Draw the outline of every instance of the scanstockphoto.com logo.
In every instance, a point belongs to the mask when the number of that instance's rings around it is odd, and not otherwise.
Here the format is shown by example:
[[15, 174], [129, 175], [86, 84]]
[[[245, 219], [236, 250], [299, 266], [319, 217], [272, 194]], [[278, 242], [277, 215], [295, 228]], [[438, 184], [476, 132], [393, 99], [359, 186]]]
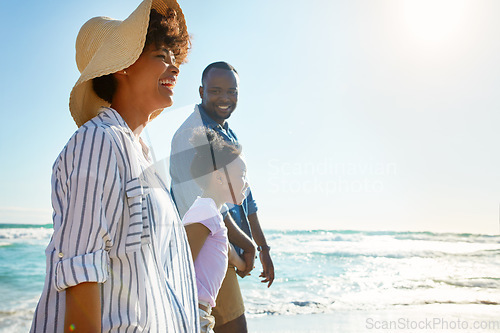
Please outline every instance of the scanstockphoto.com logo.
[[369, 330], [473, 330], [484, 331], [489, 330], [496, 331], [500, 329], [500, 320], [479, 320], [471, 321], [458, 319], [448, 319], [436, 317], [430, 318], [425, 318], [417, 320], [402, 317], [395, 320], [379, 320], [370, 317], [365, 320], [365, 328]]
[[337, 193], [380, 193], [384, 191], [384, 182], [388, 179], [395, 176], [397, 172], [396, 163], [340, 163], [336, 162], [332, 159], [325, 159], [319, 162], [300, 162], [294, 163], [278, 160], [280, 159], [271, 159], [268, 164], [268, 182], [269, 190], [275, 193], [279, 192], [309, 194], [315, 193], [329, 195]]

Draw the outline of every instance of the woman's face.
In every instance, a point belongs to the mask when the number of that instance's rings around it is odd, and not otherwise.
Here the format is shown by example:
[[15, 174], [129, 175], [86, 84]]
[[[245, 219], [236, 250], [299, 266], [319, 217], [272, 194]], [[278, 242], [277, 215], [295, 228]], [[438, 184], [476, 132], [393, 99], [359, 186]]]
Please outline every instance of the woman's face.
[[163, 45], [157, 49], [153, 43], [146, 48], [135, 63], [125, 70], [127, 83], [134, 100], [138, 102], [144, 110], [153, 111], [173, 105], [173, 90], [180, 70], [175, 65], [175, 59], [172, 52]]
[[227, 171], [226, 175], [229, 179], [234, 195], [234, 199], [229, 193], [230, 203], [241, 205], [246, 196], [246, 193], [249, 186], [247, 181], [246, 174], [246, 165], [245, 161], [241, 155], [234, 160], [225, 167]]

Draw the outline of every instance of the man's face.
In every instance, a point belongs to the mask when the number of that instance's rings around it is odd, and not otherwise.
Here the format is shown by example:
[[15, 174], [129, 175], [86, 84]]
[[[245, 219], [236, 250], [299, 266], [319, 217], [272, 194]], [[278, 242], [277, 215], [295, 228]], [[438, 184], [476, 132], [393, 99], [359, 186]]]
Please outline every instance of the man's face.
[[230, 70], [216, 68], [212, 68], [208, 73], [199, 92], [202, 100], [201, 105], [210, 117], [219, 124], [223, 124], [225, 120], [229, 117], [236, 107], [238, 99], [238, 95], [239, 79], [236, 73]]

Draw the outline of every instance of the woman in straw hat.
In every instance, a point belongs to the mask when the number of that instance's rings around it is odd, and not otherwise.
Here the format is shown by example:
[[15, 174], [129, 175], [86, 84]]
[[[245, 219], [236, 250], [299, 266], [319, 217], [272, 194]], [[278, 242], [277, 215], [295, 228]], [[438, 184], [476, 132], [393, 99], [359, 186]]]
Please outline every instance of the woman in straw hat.
[[186, 235], [165, 185], [151, 166], [147, 148], [139, 137], [143, 127], [164, 108], [172, 105], [173, 90], [179, 71], [178, 66], [184, 61], [190, 42], [182, 12], [175, 0], [144, 0], [128, 18], [123, 21], [102, 17], [91, 18], [80, 30], [76, 44], [76, 61], [81, 74], [70, 95], [70, 111], [79, 128], [68, 142], [53, 166], [52, 193], [54, 232], [46, 251], [47, 261], [47, 273], [44, 289], [33, 319], [31, 332], [144, 332], [199, 332], [197, 295], [193, 264]]

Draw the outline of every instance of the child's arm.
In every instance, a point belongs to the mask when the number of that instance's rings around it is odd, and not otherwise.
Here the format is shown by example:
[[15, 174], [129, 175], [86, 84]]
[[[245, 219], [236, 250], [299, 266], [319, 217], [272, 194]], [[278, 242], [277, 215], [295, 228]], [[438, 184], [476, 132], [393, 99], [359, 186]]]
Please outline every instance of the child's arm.
[[186, 225], [185, 224], [185, 228], [192, 255], [193, 259], [193, 263], [195, 261], [209, 234], [210, 234], [210, 230], [207, 227], [200, 223], [194, 223]]
[[229, 264], [233, 265], [234, 266], [239, 270], [237, 271], [245, 271], [246, 267], [246, 263], [245, 262], [238, 254], [231, 243], [228, 243], [228, 258]]

